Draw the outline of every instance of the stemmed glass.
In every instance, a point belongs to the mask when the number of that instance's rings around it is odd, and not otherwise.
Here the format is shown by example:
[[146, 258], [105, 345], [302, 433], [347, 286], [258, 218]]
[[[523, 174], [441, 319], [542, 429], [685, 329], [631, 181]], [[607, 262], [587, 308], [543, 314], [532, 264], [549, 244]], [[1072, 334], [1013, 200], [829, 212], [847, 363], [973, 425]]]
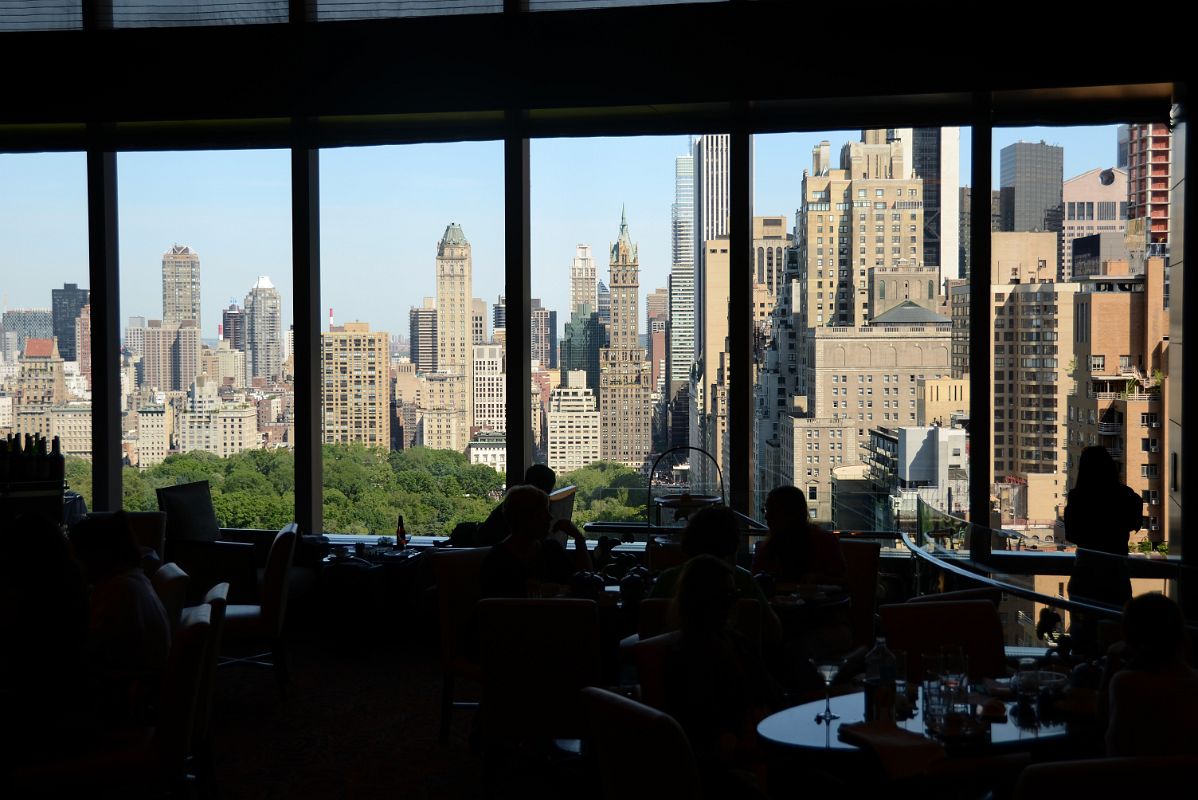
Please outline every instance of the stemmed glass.
[[824, 723], [829, 723], [833, 720], [839, 719], [840, 715], [833, 713], [830, 707], [830, 687], [832, 682], [838, 674], [843, 664], [843, 659], [813, 659], [812, 663], [818, 673], [824, 681], [825, 689], [825, 710], [816, 715], [815, 720], [817, 724]]

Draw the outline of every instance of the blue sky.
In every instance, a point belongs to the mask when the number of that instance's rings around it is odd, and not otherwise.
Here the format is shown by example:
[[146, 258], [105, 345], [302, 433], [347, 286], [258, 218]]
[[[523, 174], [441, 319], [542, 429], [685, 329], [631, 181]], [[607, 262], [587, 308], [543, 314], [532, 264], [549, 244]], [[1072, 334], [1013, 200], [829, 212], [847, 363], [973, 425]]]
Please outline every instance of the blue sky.
[[[365, 320], [378, 329], [407, 334], [408, 308], [435, 291], [433, 271], [436, 244], [448, 222], [458, 222], [473, 245], [474, 295], [492, 303], [503, 290], [503, 207], [501, 142], [334, 149], [321, 153], [322, 308], [333, 307], [338, 321]], [[133, 314], [154, 318], [161, 314], [160, 256], [174, 243], [191, 245], [201, 256], [203, 336], [214, 338], [220, 310], [233, 298], [240, 303], [258, 275], [268, 275], [284, 295], [285, 325], [291, 322], [289, 158], [285, 151], [218, 151], [193, 153], [125, 153], [118, 158], [122, 320]], [[675, 157], [686, 152], [686, 136], [535, 140], [531, 148], [532, 295], [559, 312], [559, 326], [567, 320], [569, 266], [577, 243], [592, 244], [602, 277], [606, 277], [606, 249], [616, 236], [622, 205], [640, 251], [642, 293], [666, 284]], [[50, 289], [67, 281], [87, 285], [85, 162], [82, 153], [0, 155], [0, 301], [9, 307], [50, 306]], [[857, 131], [762, 135], [754, 138], [754, 213], [794, 215], [813, 144], [827, 137], [835, 151]], [[1044, 141], [1065, 146], [1065, 177], [1115, 163], [1115, 127], [995, 129], [993, 175], [997, 182], [999, 149], [1015, 140]], [[961, 130], [961, 181], [968, 183], [969, 130]]]

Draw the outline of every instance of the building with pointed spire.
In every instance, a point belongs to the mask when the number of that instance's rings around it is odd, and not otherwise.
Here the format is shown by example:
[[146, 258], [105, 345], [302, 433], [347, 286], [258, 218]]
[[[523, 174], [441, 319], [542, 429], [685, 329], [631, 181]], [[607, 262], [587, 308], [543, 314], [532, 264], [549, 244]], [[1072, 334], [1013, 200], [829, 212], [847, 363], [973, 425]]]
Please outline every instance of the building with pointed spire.
[[472, 290], [472, 266], [471, 247], [459, 223], [450, 223], [438, 243], [436, 259], [436, 322], [437, 370], [436, 391], [431, 391], [434, 383], [430, 380], [424, 417], [423, 444], [429, 447], [464, 452], [470, 441], [470, 429], [473, 418], [473, 364], [474, 360]]
[[607, 346], [600, 349], [600, 403], [601, 457], [639, 470], [646, 469], [651, 450], [652, 409], [651, 404], [651, 369], [639, 340], [639, 261], [637, 247], [631, 240], [625, 215], [622, 211], [619, 234], [610, 251], [610, 320]]

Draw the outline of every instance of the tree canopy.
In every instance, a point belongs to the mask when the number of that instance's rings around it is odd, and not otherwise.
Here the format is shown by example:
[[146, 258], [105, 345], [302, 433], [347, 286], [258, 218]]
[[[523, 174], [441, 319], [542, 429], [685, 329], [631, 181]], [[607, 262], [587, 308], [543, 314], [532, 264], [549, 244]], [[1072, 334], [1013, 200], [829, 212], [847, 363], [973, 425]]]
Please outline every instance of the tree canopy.
[[[400, 513], [410, 534], [447, 535], [460, 522], [483, 520], [501, 499], [505, 478], [486, 465], [471, 464], [463, 453], [418, 447], [393, 453], [355, 443], [323, 445], [324, 529], [330, 532], [370, 535], [393, 535]], [[286, 450], [249, 450], [224, 459], [202, 450], [168, 456], [162, 463], [143, 471], [128, 466], [122, 470], [123, 506], [128, 511], [156, 510], [156, 488], [201, 480], [209, 481], [218, 522], [224, 527], [279, 528], [294, 519], [294, 455]], [[613, 462], [599, 462], [558, 478], [558, 486], [578, 485], [574, 521], [580, 526], [591, 521], [645, 520], [645, 480], [638, 472]], [[66, 468], [67, 483], [92, 507], [91, 461], [68, 457]]]

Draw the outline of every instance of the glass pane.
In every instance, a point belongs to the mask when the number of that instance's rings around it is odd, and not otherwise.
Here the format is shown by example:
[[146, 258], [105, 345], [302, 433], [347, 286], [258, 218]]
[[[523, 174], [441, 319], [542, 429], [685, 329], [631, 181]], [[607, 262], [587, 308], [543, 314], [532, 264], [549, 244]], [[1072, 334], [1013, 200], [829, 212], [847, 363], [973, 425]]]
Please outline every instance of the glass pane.
[[19, 31], [80, 29], [82, 25], [82, 0], [0, 0], [0, 31]]
[[[693, 149], [720, 141], [724, 230], [712, 232], [712, 273], [724, 301], [713, 322], [712, 353], [709, 373], [713, 378], [721, 368], [727, 325], [727, 136], [689, 140], [684, 137], [536, 140], [531, 147], [532, 248], [534, 427], [536, 457], [558, 472], [558, 485], [579, 485], [575, 522], [645, 520], [649, 471], [657, 457], [673, 446], [700, 443], [692, 420], [691, 381], [703, 386], [703, 374], [691, 375], [697, 362], [694, 215], [696, 186]], [[683, 490], [712, 492], [721, 485], [714, 465], [726, 457], [727, 443], [712, 433], [711, 461], [684, 449], [663, 460], [653, 480], [657, 495]], [[538, 332], [547, 322], [548, 334]]]
[[1118, 553], [1126, 548], [1123, 541], [1088, 539], [1089, 525], [1065, 514], [1071, 491], [1091, 491], [1100, 470], [1080, 468], [1085, 450], [1099, 447], [1090, 458], [1109, 456], [1124, 488], [1104, 484], [1101, 492], [1107, 517], [1131, 528], [1130, 547], [1147, 551], [1167, 542], [1169, 526], [1163, 503], [1168, 446], [1163, 400], [1169, 378], [1169, 322], [1179, 308], [1169, 306], [1170, 133], [1166, 123], [1059, 128], [995, 129], [993, 174], [998, 178], [996, 227], [992, 237], [991, 281], [993, 338], [993, 491], [1003, 533], [994, 546], [1028, 549], [1061, 549], [1074, 544]]
[[321, 359], [325, 529], [337, 533], [392, 535], [402, 514], [407, 534], [448, 535], [458, 523], [483, 521], [500, 499], [506, 472], [506, 369], [504, 351], [504, 227], [502, 143], [484, 142], [327, 150], [321, 153], [322, 305], [329, 310], [328, 328], [321, 334]]
[[66, 478], [69, 489], [79, 493], [91, 509], [92, 497], [91, 343], [86, 178], [86, 157], [80, 153], [0, 156], [0, 273], [3, 277], [3, 311], [0, 317], [0, 438], [7, 434], [39, 434], [51, 440], [57, 436], [66, 458]]
[[289, 0], [112, 0], [113, 26], [119, 28], [284, 23], [289, 19]]
[[321, 21], [451, 15], [500, 13], [503, 9], [503, 0], [317, 0], [317, 19]]
[[529, 0], [528, 5], [530, 11], [568, 10], [611, 8], [656, 5], [669, 5], [687, 3], [704, 3], [727, 2], [727, 0]]
[[157, 508], [154, 488], [199, 480], [209, 480], [218, 521], [223, 527], [279, 528], [294, 519], [294, 399], [291, 340], [292, 294], [290, 163], [287, 151], [241, 151], [237, 152], [128, 153], [118, 155], [119, 184], [120, 308], [124, 324], [122, 350], [123, 447], [128, 465], [123, 474], [124, 508], [137, 511]]
[[968, 269], [967, 192], [959, 183], [968, 161], [968, 142], [957, 128], [890, 128], [755, 136], [754, 142], [753, 301], [755, 326], [755, 513], [763, 515], [766, 496], [777, 486], [802, 487], [813, 522], [845, 530], [914, 530], [921, 501], [943, 511], [960, 511], [968, 504], [968, 384], [954, 366], [953, 353], [968, 346], [968, 327], [955, 327], [948, 297]]

